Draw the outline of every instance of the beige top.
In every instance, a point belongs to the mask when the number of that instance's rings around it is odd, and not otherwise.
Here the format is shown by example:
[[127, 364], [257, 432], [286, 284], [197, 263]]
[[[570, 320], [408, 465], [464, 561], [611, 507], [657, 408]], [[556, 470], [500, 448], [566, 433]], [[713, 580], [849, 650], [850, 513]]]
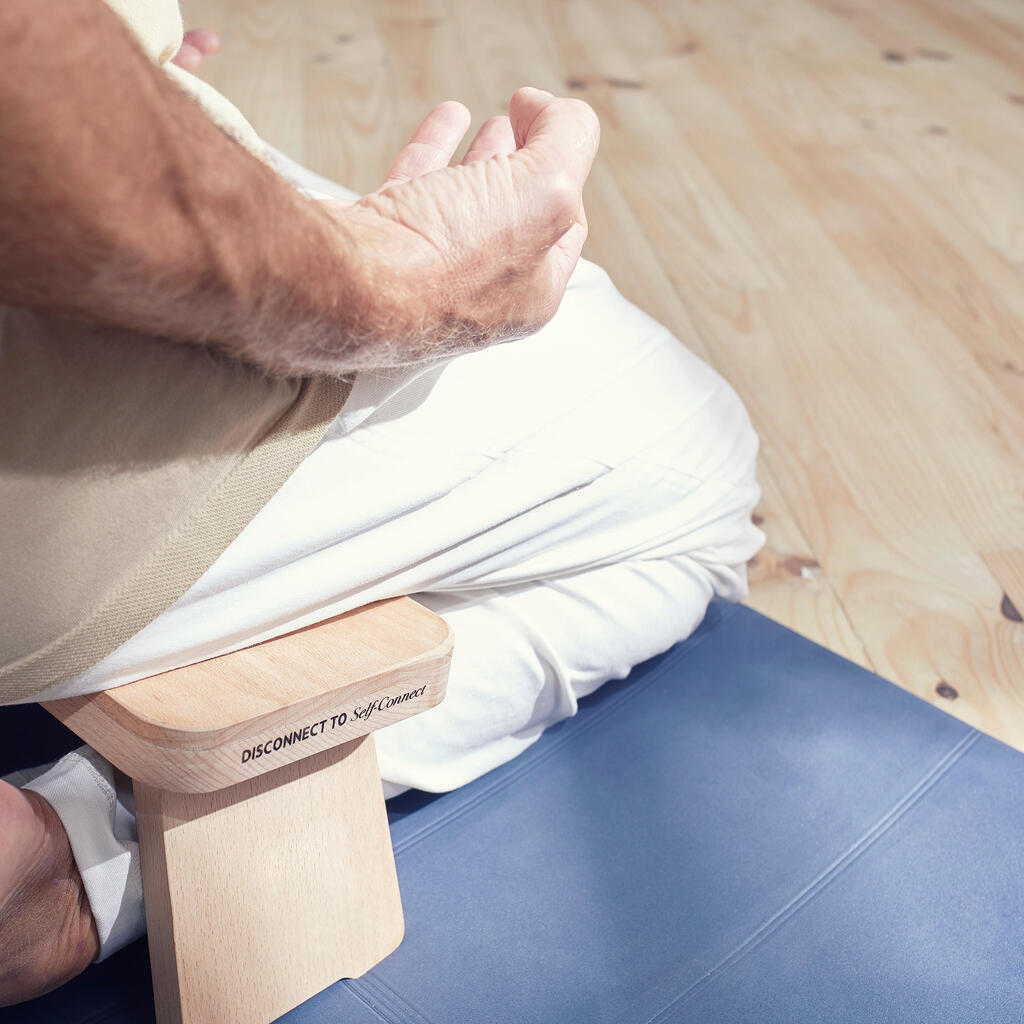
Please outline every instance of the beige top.
[[[206, 570], [310, 452], [348, 398], [353, 378], [271, 379], [258, 370], [203, 348], [19, 309], [0, 309], [0, 703], [25, 700], [97, 663], [173, 603]], [[166, 62], [181, 44], [182, 24], [175, 0], [108, 0], [154, 59]], [[258, 137], [237, 110], [214, 90], [177, 68], [168, 68], [219, 124], [255, 153], [262, 152]]]

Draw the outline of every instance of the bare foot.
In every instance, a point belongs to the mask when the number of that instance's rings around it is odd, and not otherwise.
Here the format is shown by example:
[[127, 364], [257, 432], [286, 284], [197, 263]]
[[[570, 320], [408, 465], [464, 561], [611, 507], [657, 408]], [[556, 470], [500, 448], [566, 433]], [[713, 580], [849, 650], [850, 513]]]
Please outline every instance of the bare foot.
[[0, 1008], [44, 994], [78, 975], [95, 957], [99, 948], [98, 935], [80, 875], [74, 861], [66, 832], [54, 809], [36, 793], [0, 782]]

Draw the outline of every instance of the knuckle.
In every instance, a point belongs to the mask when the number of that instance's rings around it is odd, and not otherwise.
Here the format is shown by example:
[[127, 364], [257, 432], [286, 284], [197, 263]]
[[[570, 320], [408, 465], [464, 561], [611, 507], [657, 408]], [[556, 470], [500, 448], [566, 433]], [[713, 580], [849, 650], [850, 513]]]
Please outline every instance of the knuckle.
[[599, 126], [599, 120], [597, 115], [592, 106], [588, 103], [580, 98], [572, 97], [562, 101], [567, 104], [569, 109], [578, 120], [587, 125], [588, 129], [595, 132]]
[[538, 332], [550, 322], [556, 313], [561, 301], [561, 292], [556, 289], [549, 289], [546, 294], [536, 297], [531, 309], [530, 314], [526, 319], [528, 329], [531, 334]]
[[567, 174], [561, 171], [553, 175], [549, 183], [548, 193], [549, 209], [554, 220], [567, 223], [575, 217], [581, 198], [581, 191]]

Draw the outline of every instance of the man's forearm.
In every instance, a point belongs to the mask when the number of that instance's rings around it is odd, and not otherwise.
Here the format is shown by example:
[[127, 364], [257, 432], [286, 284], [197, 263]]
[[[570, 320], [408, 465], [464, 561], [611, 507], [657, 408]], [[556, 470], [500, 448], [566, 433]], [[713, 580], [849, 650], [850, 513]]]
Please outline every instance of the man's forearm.
[[455, 355], [537, 331], [557, 309], [587, 233], [581, 193], [598, 145], [599, 123], [587, 104], [533, 89], [517, 90], [506, 116], [483, 124], [460, 166], [447, 166], [469, 124], [469, 112], [459, 104], [441, 104], [425, 119], [401, 153], [382, 188], [354, 203], [308, 201], [223, 133], [147, 59], [103, 0], [2, 0], [0, 15], [0, 301], [215, 346], [275, 372], [296, 374], [391, 366]]
[[5, 0], [0, 7], [0, 50], [5, 64], [0, 75], [0, 301], [215, 346], [276, 371], [293, 372], [316, 366], [341, 372], [360, 361], [345, 354], [357, 341], [354, 252], [344, 230], [315, 202], [306, 199], [224, 133], [147, 58], [115, 15], [99, 0]]

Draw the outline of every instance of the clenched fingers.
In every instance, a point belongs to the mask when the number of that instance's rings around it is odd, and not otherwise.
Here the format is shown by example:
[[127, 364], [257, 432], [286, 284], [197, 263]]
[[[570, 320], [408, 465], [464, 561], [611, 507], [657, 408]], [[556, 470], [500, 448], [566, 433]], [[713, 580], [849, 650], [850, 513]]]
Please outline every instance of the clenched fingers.
[[471, 116], [468, 110], [463, 104], [451, 100], [439, 105], [424, 119], [400, 154], [381, 187], [382, 190], [447, 166], [469, 127]]
[[194, 29], [185, 32], [182, 43], [178, 51], [172, 59], [173, 63], [190, 72], [196, 71], [201, 65], [205, 57], [219, 53], [221, 46], [220, 36], [211, 29]]
[[539, 89], [523, 88], [514, 94], [510, 103], [510, 121], [518, 147], [513, 157], [518, 177], [517, 184], [523, 200], [523, 207], [536, 217], [548, 244], [553, 244], [574, 225], [578, 224], [582, 203], [582, 192], [598, 148], [600, 128], [596, 114], [585, 102], [575, 99], [561, 99]]
[[510, 119], [518, 148], [538, 159], [548, 161], [565, 172], [573, 183], [581, 188], [588, 175], [598, 148], [600, 133], [599, 121], [593, 109], [584, 101], [573, 98], [560, 98], [541, 90], [526, 87], [518, 90], [510, 100]]
[[498, 154], [506, 154], [514, 152], [517, 147], [514, 131], [508, 116], [497, 116], [489, 119], [482, 125], [472, 142], [462, 162], [467, 164], [486, 159]]

